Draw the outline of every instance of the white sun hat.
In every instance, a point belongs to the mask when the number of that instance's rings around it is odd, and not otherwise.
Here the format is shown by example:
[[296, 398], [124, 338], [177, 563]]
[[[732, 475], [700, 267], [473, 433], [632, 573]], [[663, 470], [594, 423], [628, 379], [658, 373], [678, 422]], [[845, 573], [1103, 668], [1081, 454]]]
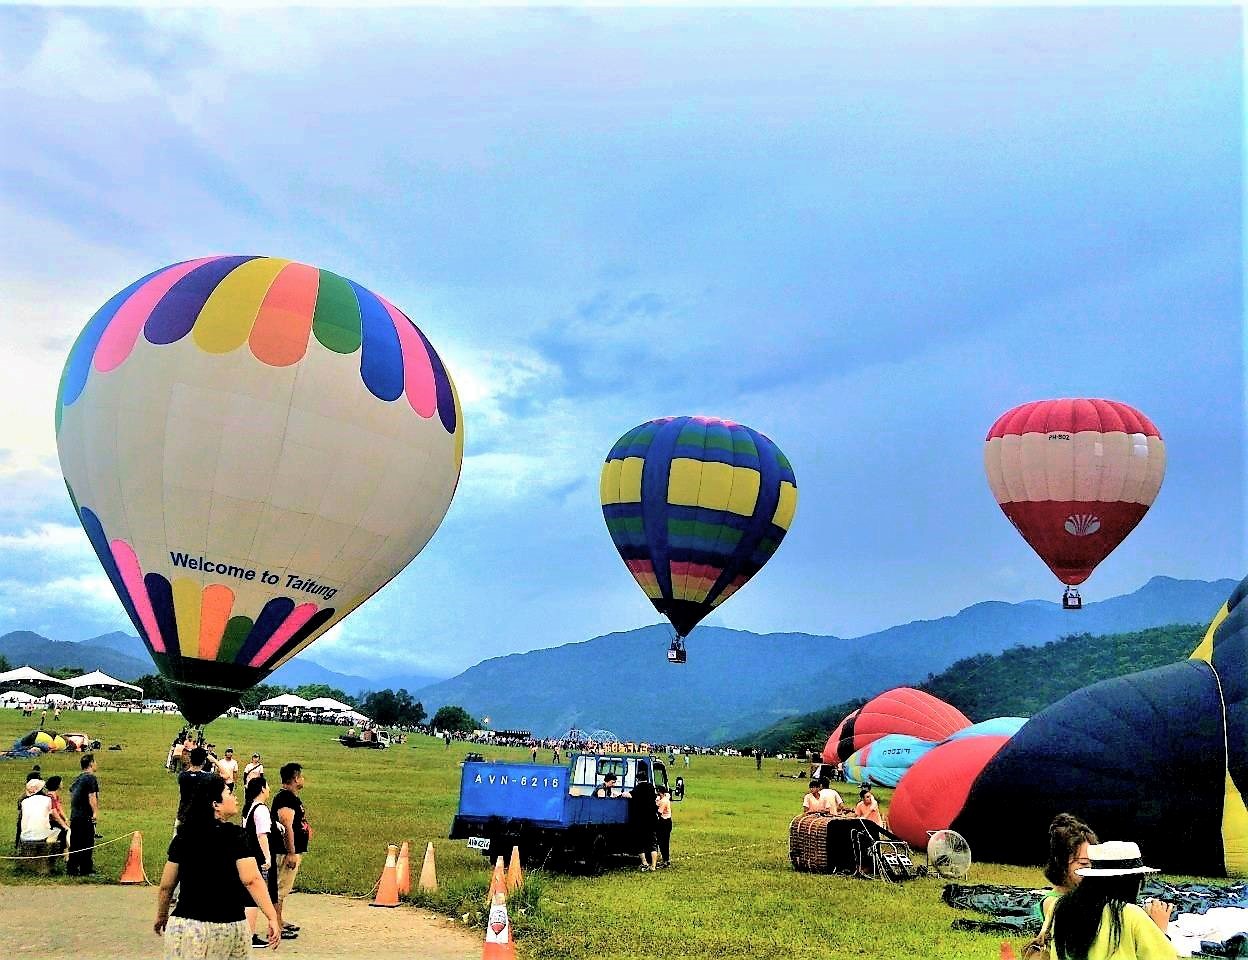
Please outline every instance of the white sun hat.
[[1074, 871], [1081, 877], [1116, 876], [1159, 873], [1159, 870], [1144, 865], [1139, 847], [1136, 843], [1128, 841], [1107, 841], [1102, 843], [1089, 845], [1087, 855], [1091, 865]]

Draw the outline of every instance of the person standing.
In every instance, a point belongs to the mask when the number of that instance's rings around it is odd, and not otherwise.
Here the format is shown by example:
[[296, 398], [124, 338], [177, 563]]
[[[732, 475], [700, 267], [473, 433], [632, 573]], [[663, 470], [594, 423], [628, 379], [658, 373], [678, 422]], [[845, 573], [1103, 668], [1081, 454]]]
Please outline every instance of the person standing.
[[635, 837], [636, 848], [641, 858], [641, 871], [646, 872], [656, 870], [658, 859], [656, 834], [657, 826], [657, 796], [654, 786], [650, 783], [646, 767], [639, 761], [636, 768], [636, 781], [628, 801], [629, 821]]
[[86, 876], [94, 874], [93, 852], [99, 809], [99, 783], [95, 774], [97, 768], [93, 752], [80, 757], [81, 772], [70, 785], [70, 852], [66, 874], [73, 876]]
[[282, 787], [273, 800], [272, 817], [281, 829], [276, 828], [270, 843], [277, 849], [278, 893], [277, 915], [281, 923], [282, 937], [290, 939], [298, 933], [299, 927], [287, 921], [284, 914], [284, 904], [292, 890], [304, 856], [308, 849], [311, 831], [308, 822], [304, 805], [299, 795], [306, 785], [301, 763], [291, 762], [282, 766], [280, 772]]
[[670, 868], [670, 840], [673, 826], [671, 808], [671, 800], [666, 785], [660, 784], [655, 787], [656, 792], [657, 822], [657, 842], [659, 850], [658, 868]]
[[[247, 848], [241, 827], [229, 821], [238, 810], [238, 801], [216, 774], [198, 783], [183, 824], [183, 829], [172, 839], [160, 881], [154, 931], [164, 937], [164, 956], [169, 960], [194, 957], [203, 960], [237, 960], [248, 956], [250, 936], [244, 912], [244, 899], [248, 894], [271, 921], [267, 946], [275, 949], [280, 944], [278, 918], [255, 860]], [[170, 900], [175, 885], [182, 885], [176, 907], [170, 917]]]
[[212, 774], [204, 769], [207, 759], [207, 753], [204, 748], [197, 746], [190, 751], [187, 769], [178, 776], [179, 794], [179, 804], [175, 818], [174, 828], [176, 832], [185, 818], [195, 792], [199, 785], [207, 780]]
[[243, 768], [243, 782], [245, 788], [254, 778], [265, 776], [265, 772], [264, 767], [261, 761], [261, 756], [258, 752], [252, 754], [251, 761]]
[[54, 722], [59, 722], [61, 719], [61, 708], [59, 705], [54, 708], [54, 717], [53, 715]]
[[[244, 822], [243, 827], [248, 850], [255, 859], [273, 904], [278, 903], [277, 875], [270, 837], [272, 830], [271, 814], [267, 806], [270, 794], [266, 778], [258, 775], [245, 784]], [[261, 905], [250, 901], [245, 903], [248, 926], [252, 936], [251, 943], [253, 947], [264, 947], [267, 939], [256, 935], [257, 913]]]
[[235, 783], [238, 772], [238, 763], [234, 756], [233, 747], [227, 747], [223, 758], [217, 761], [217, 772], [222, 778], [231, 792], [235, 791]]

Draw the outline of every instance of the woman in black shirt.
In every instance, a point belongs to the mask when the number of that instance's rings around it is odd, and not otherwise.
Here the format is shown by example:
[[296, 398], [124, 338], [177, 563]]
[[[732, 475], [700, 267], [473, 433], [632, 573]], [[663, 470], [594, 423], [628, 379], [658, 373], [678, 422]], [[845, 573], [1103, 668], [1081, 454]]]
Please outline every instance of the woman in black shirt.
[[[270, 921], [268, 946], [275, 950], [280, 942], [280, 924], [254, 856], [248, 851], [242, 829], [228, 820], [238, 811], [238, 801], [220, 776], [213, 774], [197, 787], [182, 826], [171, 843], [160, 882], [155, 932], [164, 936], [164, 960], [179, 960], [192, 956], [209, 960], [242, 960], [250, 955], [251, 935], [245, 919], [244, 906], [247, 893]], [[168, 916], [170, 896], [180, 880], [182, 890], [172, 917]]]

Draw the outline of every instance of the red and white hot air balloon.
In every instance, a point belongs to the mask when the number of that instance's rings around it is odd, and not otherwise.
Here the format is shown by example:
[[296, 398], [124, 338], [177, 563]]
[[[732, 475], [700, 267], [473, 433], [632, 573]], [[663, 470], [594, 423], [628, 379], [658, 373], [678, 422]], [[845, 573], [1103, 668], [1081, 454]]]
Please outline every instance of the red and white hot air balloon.
[[1025, 403], [1001, 415], [986, 436], [985, 466], [991, 490], [1004, 513], [1059, 579], [1069, 587], [1063, 605], [1072, 609], [1082, 605], [1075, 587], [1085, 581], [1094, 569], [1140, 522], [1160, 490], [1165, 470], [1165, 445], [1157, 428], [1145, 415], [1125, 403], [1100, 399], [1057, 399]]

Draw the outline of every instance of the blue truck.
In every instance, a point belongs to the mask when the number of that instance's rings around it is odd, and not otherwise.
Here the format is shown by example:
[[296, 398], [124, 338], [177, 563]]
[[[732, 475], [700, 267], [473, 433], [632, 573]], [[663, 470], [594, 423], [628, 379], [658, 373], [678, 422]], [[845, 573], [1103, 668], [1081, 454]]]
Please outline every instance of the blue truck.
[[[512, 846], [518, 846], [524, 863], [561, 867], [583, 864], [598, 869], [615, 856], [635, 852], [628, 820], [629, 795], [637, 782], [639, 773], [656, 785], [668, 786], [667, 770], [661, 760], [647, 755], [573, 753], [567, 766], [468, 759], [463, 765], [458, 809], [451, 826], [450, 839], [467, 839], [469, 848], [478, 850], [491, 860], [499, 856], [509, 858]], [[608, 774], [614, 774], [620, 794], [608, 798], [595, 795]], [[684, 780], [678, 777], [670, 795], [677, 800], [683, 798]]]

